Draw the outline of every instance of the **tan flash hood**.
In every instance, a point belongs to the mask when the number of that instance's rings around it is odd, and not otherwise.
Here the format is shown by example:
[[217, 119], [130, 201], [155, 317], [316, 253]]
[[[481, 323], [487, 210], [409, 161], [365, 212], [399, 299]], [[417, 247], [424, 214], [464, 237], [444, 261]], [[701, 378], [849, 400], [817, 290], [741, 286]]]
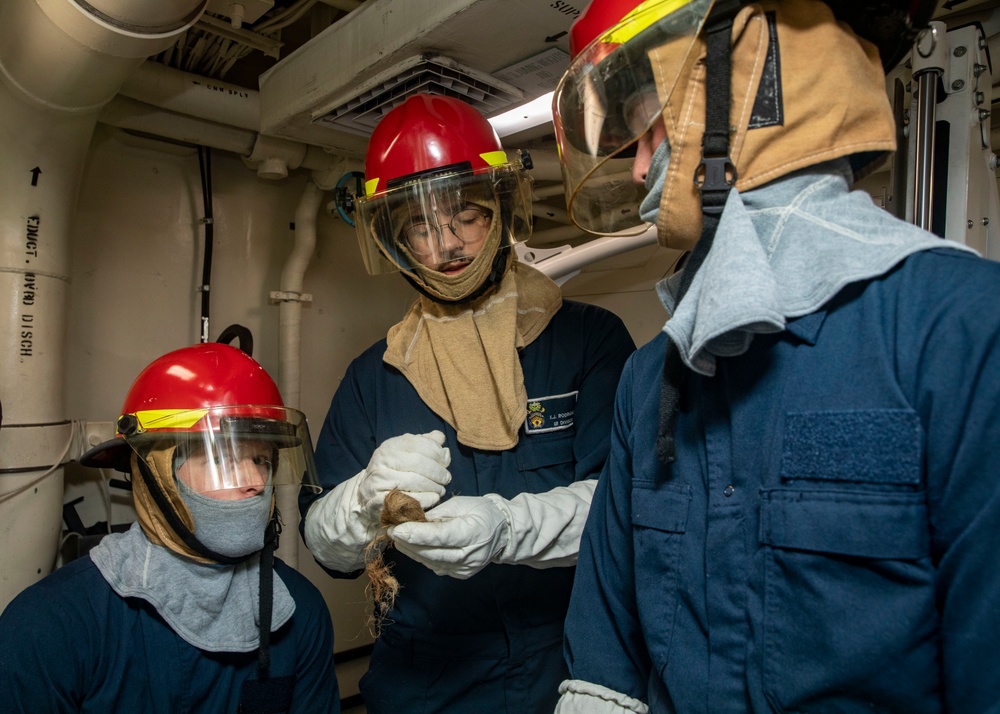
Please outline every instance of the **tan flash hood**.
[[[819, 0], [768, 0], [743, 7], [735, 18], [732, 33], [732, 87], [730, 156], [737, 171], [736, 188], [742, 193], [803, 168], [850, 155], [856, 179], [874, 170], [895, 146], [895, 127], [877, 47], [855, 35], [847, 25], [836, 21], [829, 7]], [[671, 152], [658, 215], [659, 242], [666, 247], [690, 251], [700, 237], [702, 217], [699, 191], [692, 180], [700, 163], [705, 122], [705, 41], [703, 32], [689, 54], [667, 44], [649, 52], [660, 96], [669, 94], [663, 116]]]

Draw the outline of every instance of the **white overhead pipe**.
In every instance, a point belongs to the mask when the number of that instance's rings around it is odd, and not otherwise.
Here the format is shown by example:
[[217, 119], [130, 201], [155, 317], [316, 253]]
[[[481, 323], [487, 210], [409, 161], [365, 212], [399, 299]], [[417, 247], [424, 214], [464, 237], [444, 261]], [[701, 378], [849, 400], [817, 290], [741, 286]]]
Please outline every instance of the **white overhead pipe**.
[[106, 104], [99, 113], [98, 120], [110, 126], [191, 144], [204, 146], [244, 156], [252, 152], [257, 136], [253, 131], [231, 127], [209, 121], [170, 112], [136, 100], [119, 96]]
[[[317, 147], [281, 138], [259, 134], [260, 116], [260, 95], [257, 91], [164, 66], [148, 60], [136, 69], [121, 88], [120, 96], [102, 113], [100, 120], [118, 127], [144, 131], [168, 138], [190, 141], [192, 136], [201, 135], [205, 140], [192, 142], [236, 153], [262, 178], [274, 180], [286, 178], [290, 169], [304, 168], [316, 171], [326, 171], [342, 161]], [[151, 106], [165, 111], [156, 113]], [[188, 137], [181, 139], [179, 133]]]
[[548, 276], [560, 285], [579, 273], [582, 268], [597, 261], [657, 243], [657, 233], [655, 225], [640, 234], [631, 236], [605, 236], [588, 241], [572, 247], [568, 245], [549, 249], [533, 248], [523, 244], [516, 245], [519, 260], [531, 265]]
[[50, 572], [56, 559], [61, 528], [64, 462], [71, 457], [74, 429], [65, 410], [65, 345], [70, 231], [80, 176], [99, 109], [115, 95], [125, 78], [144, 59], [169, 47], [202, 13], [207, 0], [100, 0], [91, 4], [69, 0], [1, 0], [0, 5], [0, 137], [4, 171], [0, 175], [0, 377], [3, 422], [0, 428], [0, 589], [0, 610], [21, 590]]
[[[314, 181], [308, 180], [300, 200], [295, 215], [293, 248], [282, 270], [279, 291], [270, 292], [271, 300], [279, 303], [280, 366], [279, 371], [279, 387], [285, 406], [298, 409], [300, 404], [301, 304], [312, 301], [312, 296], [302, 292], [305, 272], [314, 254], [317, 230], [317, 215], [323, 201], [323, 193]], [[276, 496], [277, 507], [286, 520], [296, 521], [298, 512], [297, 492], [291, 489], [281, 489]], [[281, 538], [276, 554], [292, 567], [298, 568], [298, 537]]]
[[229, 126], [258, 132], [260, 123], [259, 92], [228, 83], [172, 68], [153, 61], [145, 61], [133, 71], [122, 86], [119, 94], [157, 107], [200, 119], [205, 119]]
[[[339, 166], [343, 160], [317, 147], [276, 137], [265, 136], [252, 130], [230, 125], [217, 120], [216, 111], [201, 111], [202, 116], [177, 112], [135, 99], [119, 95], [104, 106], [98, 117], [100, 122], [117, 128], [140, 132], [163, 138], [209, 147], [238, 155], [265, 180], [286, 178], [290, 169], [304, 168], [313, 171], [326, 172]], [[148, 93], [133, 92], [156, 102], [158, 98]], [[177, 73], [168, 69], [167, 73]]]

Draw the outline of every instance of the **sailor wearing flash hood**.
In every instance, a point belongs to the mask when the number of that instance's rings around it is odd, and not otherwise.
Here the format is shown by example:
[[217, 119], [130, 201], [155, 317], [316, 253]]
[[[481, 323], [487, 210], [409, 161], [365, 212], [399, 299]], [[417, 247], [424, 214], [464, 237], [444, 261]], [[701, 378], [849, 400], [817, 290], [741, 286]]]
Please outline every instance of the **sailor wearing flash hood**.
[[336, 577], [356, 577], [365, 565], [364, 547], [386, 533], [379, 520], [386, 494], [396, 487], [427, 508], [427, 522], [407, 522], [390, 528], [392, 572], [402, 587], [384, 621], [361, 687], [368, 712], [490, 711], [523, 714], [551, 712], [565, 668], [559, 647], [578, 543], [596, 478], [605, 460], [611, 402], [622, 364], [634, 346], [620, 319], [601, 308], [563, 300], [558, 286], [540, 272], [516, 260], [513, 243], [527, 238], [530, 228], [530, 184], [524, 161], [510, 162], [491, 126], [472, 106], [447, 96], [414, 95], [386, 115], [375, 129], [366, 155], [366, 194], [358, 199], [356, 222], [363, 255], [370, 272], [400, 271], [420, 294], [401, 322], [351, 364], [334, 397], [317, 443], [317, 464], [324, 496], [302, 498], [304, 540], [318, 561]]
[[225, 344], [203, 344], [176, 350], [154, 361], [136, 378], [124, 402], [115, 438], [88, 451], [81, 464], [130, 472], [138, 521], [126, 532], [108, 535], [89, 552], [21, 593], [0, 616], [0, 697], [9, 711], [196, 712], [215, 713], [338, 712], [339, 698], [332, 658], [333, 635], [329, 612], [320, 594], [305, 578], [273, 557], [279, 526], [273, 489], [315, 484], [311, 444], [303, 414], [283, 406], [275, 383], [250, 356]]
[[[993, 602], [1000, 587], [995, 548], [1000, 522], [1000, 379], [1000, 315], [995, 298], [1000, 266], [892, 216], [852, 183], [893, 150], [895, 131], [881, 67], [899, 60], [934, 5], [910, 0], [824, 3], [817, 0], [593, 0], [571, 30], [573, 59], [554, 97], [560, 150], [574, 221], [598, 233], [625, 216], [637, 231], [655, 224], [661, 244], [691, 252], [681, 272], [656, 286], [670, 317], [659, 336], [637, 352], [624, 370], [616, 401], [611, 448], [584, 533], [566, 628], [566, 653], [572, 677], [562, 685], [558, 714], [758, 712], [994, 712], [1000, 710], [1000, 615]], [[599, 187], [622, 172], [634, 179], [627, 203], [612, 205]]]

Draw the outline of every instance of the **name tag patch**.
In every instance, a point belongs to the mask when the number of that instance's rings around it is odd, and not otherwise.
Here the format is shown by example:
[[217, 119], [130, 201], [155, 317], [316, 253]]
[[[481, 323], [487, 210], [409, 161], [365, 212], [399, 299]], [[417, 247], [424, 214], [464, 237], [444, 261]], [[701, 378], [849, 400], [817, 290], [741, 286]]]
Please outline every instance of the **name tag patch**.
[[525, 431], [528, 435], [569, 429], [573, 427], [578, 390], [570, 393], [528, 399], [525, 426]]

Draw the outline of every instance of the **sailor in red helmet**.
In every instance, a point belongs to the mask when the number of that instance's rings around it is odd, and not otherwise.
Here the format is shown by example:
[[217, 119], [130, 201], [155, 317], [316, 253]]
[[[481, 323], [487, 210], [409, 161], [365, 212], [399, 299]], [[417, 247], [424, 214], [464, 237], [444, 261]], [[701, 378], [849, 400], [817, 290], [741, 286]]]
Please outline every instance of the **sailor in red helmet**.
[[[996, 298], [1000, 266], [891, 216], [852, 183], [894, 147], [895, 126], [884, 86], [883, 62], [891, 66], [933, 9], [933, 3], [771, 0], [749, 3], [702, 0], [593, 0], [572, 29], [573, 59], [553, 98], [558, 139], [573, 221], [596, 234], [656, 226], [661, 244], [690, 252], [682, 271], [656, 287], [671, 316], [660, 335], [630, 358], [617, 393], [611, 451], [584, 531], [566, 629], [570, 679], [561, 686], [560, 714], [644, 712], [1000, 712], [1000, 614], [996, 540], [1000, 524], [1000, 315]], [[862, 37], [895, 24], [900, 32], [875, 45]]]
[[492, 127], [475, 109], [460, 100], [436, 95], [414, 95], [386, 115], [375, 129], [366, 156], [366, 190], [355, 213], [359, 238], [369, 271], [400, 271], [420, 294], [401, 322], [350, 365], [334, 398], [317, 443], [317, 469], [326, 492], [319, 500], [303, 497], [304, 539], [317, 560], [336, 577], [356, 577], [365, 565], [364, 548], [380, 532], [379, 517], [386, 494], [395, 487], [416, 498], [427, 510], [427, 523], [406, 523], [387, 529], [394, 545], [388, 559], [402, 587], [383, 625], [361, 688], [368, 712], [551, 712], [566, 671], [561, 651], [562, 627], [581, 533], [597, 476], [605, 461], [613, 396], [622, 365], [635, 346], [621, 321], [603, 308], [562, 300], [559, 288], [538, 270], [517, 262], [512, 246], [530, 231], [530, 180], [520, 165], [509, 161]]
[[273, 557], [278, 528], [274, 489], [316, 485], [311, 444], [303, 413], [283, 406], [277, 387], [262, 367], [243, 351], [227, 345], [210, 343], [179, 349], [156, 359], [137, 376], [126, 397], [113, 439], [95, 447], [81, 458], [81, 464], [130, 472], [137, 520], [127, 532], [108, 535], [87, 553], [22, 592], [0, 615], [0, 696], [6, 712], [193, 712], [216, 713], [339, 712], [339, 692], [332, 659], [333, 633], [328, 609], [317, 589], [300, 574]]

